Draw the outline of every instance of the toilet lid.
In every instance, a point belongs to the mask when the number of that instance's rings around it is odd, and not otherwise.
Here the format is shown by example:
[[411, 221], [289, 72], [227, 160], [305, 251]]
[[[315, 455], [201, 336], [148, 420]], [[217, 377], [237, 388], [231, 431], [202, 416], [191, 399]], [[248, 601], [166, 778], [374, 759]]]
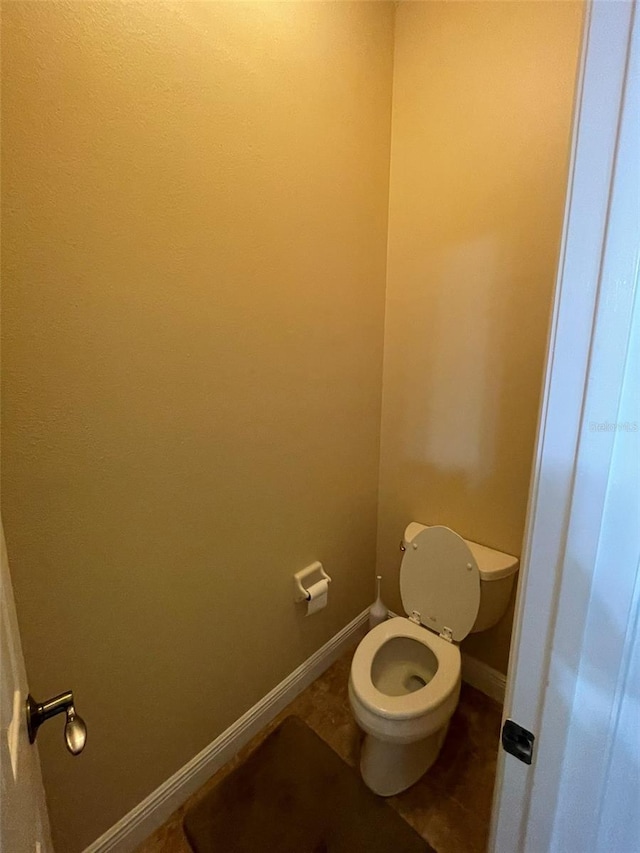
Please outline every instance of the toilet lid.
[[405, 540], [405, 550], [400, 571], [400, 588], [402, 601], [405, 611], [410, 617], [416, 611], [423, 625], [442, 635], [449, 628], [453, 640], [459, 641], [468, 635], [477, 617], [480, 601], [480, 575], [476, 561], [466, 543], [458, 534], [443, 526], [425, 527], [411, 535], [418, 527], [417, 523], [414, 528], [410, 525], [406, 532], [411, 538]]

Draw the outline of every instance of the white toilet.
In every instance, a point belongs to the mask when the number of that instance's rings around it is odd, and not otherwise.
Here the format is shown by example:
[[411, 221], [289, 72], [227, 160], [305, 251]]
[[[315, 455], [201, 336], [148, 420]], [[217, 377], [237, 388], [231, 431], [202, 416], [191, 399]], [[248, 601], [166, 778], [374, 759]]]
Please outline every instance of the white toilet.
[[379, 795], [390, 796], [408, 788], [424, 774], [437, 758], [459, 698], [461, 678], [461, 658], [458, 643], [470, 633], [484, 630], [496, 624], [506, 610], [518, 566], [517, 558], [465, 540], [445, 526], [429, 527], [413, 522], [406, 529], [403, 544], [404, 552], [400, 572], [400, 588], [403, 606], [409, 617], [395, 617], [379, 625], [369, 632], [358, 646], [352, 662], [349, 685], [349, 699], [356, 720], [366, 734], [361, 753], [361, 773], [367, 786]]

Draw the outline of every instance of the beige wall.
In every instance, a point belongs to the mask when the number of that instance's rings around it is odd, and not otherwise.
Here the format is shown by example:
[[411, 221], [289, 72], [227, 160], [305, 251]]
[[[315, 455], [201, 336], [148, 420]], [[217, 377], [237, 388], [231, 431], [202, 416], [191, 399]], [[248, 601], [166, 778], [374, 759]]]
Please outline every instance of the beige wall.
[[[43, 727], [39, 739], [57, 850], [73, 853], [94, 839], [195, 754], [361, 610], [371, 598], [375, 544], [388, 192], [393, 22], [392, 4], [102, 3], [16, 3], [3, 5], [3, 198], [4, 356], [3, 515], [32, 692], [40, 699], [71, 687], [90, 729], [86, 753], [74, 760], [63, 750], [60, 720]], [[307, 621], [292, 603], [291, 574], [317, 558], [334, 578], [328, 609]]]
[[[385, 350], [377, 569], [385, 575], [385, 597], [395, 610], [401, 607], [398, 593], [399, 541], [408, 520], [449, 525], [467, 538], [520, 555], [548, 321], [562, 221], [574, 83], [583, 8], [577, 3], [400, 2], [396, 15]], [[466, 641], [466, 651], [506, 672], [512, 612], [498, 627]]]

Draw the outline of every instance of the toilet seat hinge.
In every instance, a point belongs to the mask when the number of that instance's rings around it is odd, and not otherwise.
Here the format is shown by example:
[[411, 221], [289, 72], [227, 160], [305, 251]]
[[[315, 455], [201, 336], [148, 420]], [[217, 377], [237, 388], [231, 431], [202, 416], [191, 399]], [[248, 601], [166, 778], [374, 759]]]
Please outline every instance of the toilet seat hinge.
[[409, 620], [418, 625], [422, 624], [421, 620], [421, 616], [419, 612], [415, 610], [414, 610], [409, 617]]
[[452, 631], [451, 629], [445, 626], [439, 636], [449, 642], [453, 642], [453, 638]]

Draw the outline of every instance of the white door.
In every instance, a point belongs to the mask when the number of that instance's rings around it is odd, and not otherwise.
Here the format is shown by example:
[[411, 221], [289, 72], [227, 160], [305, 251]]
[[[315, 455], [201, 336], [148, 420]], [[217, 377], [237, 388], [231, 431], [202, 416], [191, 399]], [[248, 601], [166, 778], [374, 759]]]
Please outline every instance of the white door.
[[7, 853], [53, 853], [37, 746], [30, 744], [26, 727], [25, 703], [28, 692], [26, 674], [22, 652], [3, 530], [0, 523], [1, 550], [0, 623], [1, 645], [0, 654], [1, 688], [1, 709], [0, 763], [2, 786], [2, 799], [0, 813], [0, 850]]
[[595, 2], [588, 9], [581, 73], [577, 96], [570, 183], [531, 494], [504, 715], [535, 735], [532, 764], [500, 752], [490, 850], [495, 853], [630, 853], [640, 849], [640, 700], [638, 696], [640, 577], [640, 416], [638, 396], [640, 321], [638, 270], [640, 258], [640, 19], [634, 2]]

